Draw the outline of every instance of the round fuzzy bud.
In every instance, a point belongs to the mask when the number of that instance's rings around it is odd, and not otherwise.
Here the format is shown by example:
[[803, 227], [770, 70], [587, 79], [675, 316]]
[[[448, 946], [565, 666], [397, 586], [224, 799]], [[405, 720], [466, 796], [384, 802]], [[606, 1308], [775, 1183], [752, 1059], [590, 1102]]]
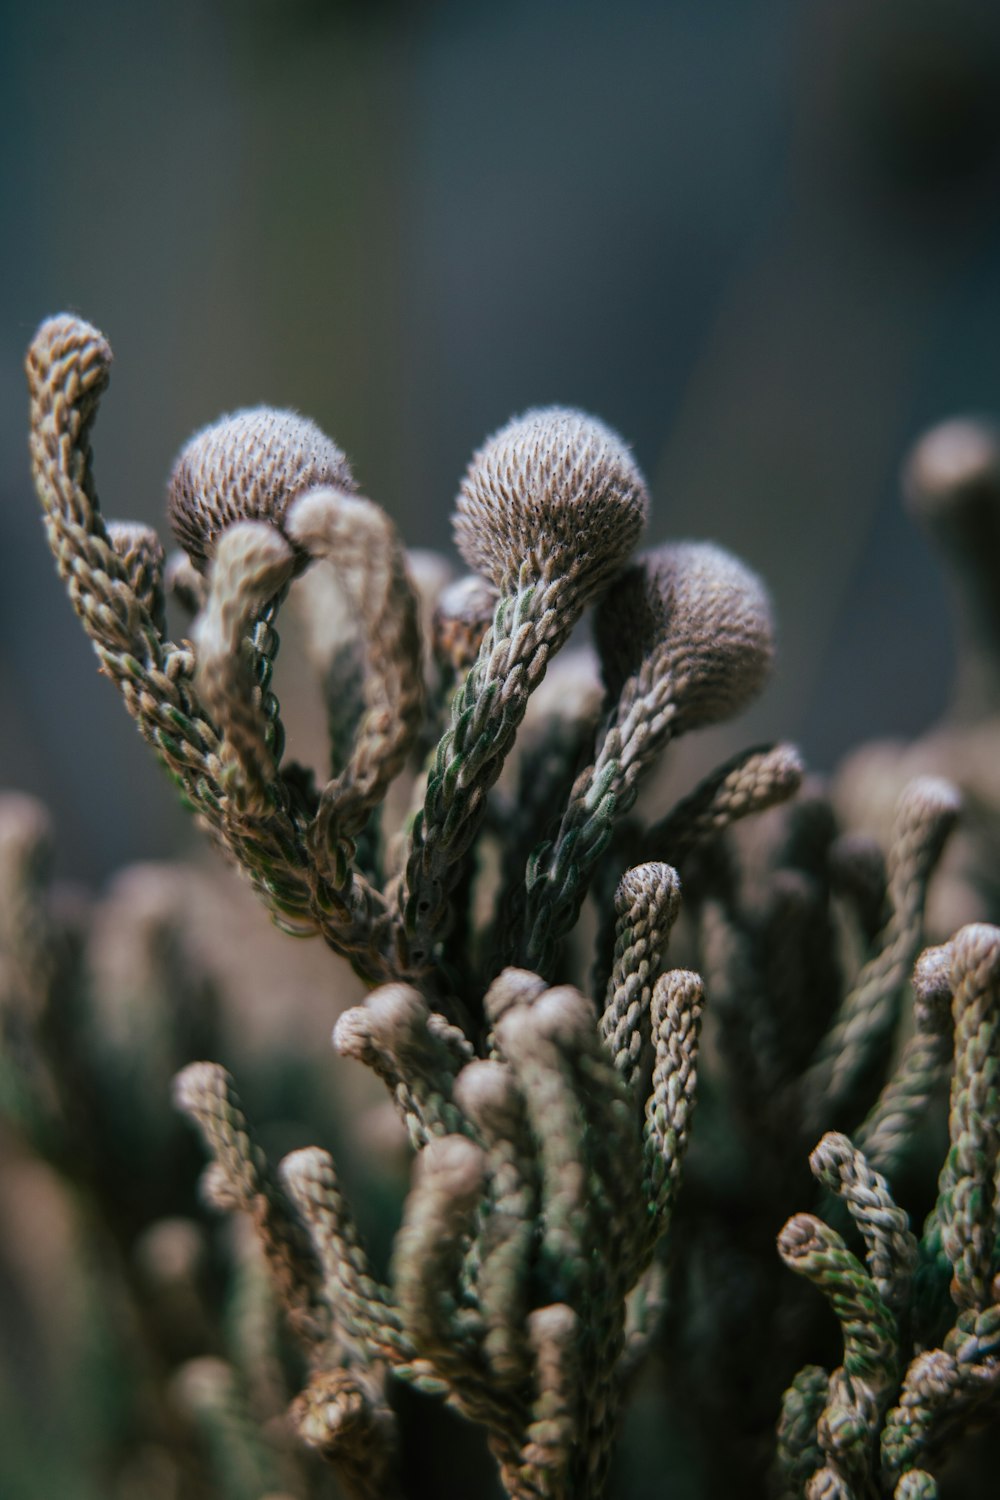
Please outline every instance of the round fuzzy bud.
[[627, 678], [649, 666], [654, 676], [668, 670], [673, 680], [673, 696], [678, 708], [678, 729], [688, 730], [728, 718], [743, 709], [764, 687], [774, 657], [773, 623], [769, 597], [759, 577], [727, 551], [708, 543], [678, 543], [655, 549], [625, 571], [601, 604], [595, 619], [595, 635], [609, 697], [617, 699]]
[[957, 664], [952, 714], [956, 720], [975, 721], [994, 716], [1000, 709], [1000, 429], [988, 422], [958, 418], [932, 429], [916, 446], [904, 472], [904, 489], [908, 505], [930, 532], [947, 559], [953, 595]]
[[268, 521], [281, 528], [288, 505], [307, 489], [323, 485], [354, 493], [356, 486], [344, 453], [312, 422], [292, 412], [260, 407], [236, 412], [201, 430], [190, 439], [175, 463], [168, 489], [168, 516], [177, 539], [200, 570], [205, 570], [221, 532], [236, 522], [249, 520]]
[[594, 596], [623, 564], [638, 539], [649, 511], [644, 479], [622, 439], [598, 420], [569, 409], [554, 407], [528, 411], [492, 436], [472, 459], [459, 491], [454, 527], [456, 543], [467, 564], [490, 579], [501, 592], [511, 592], [524, 565], [535, 578], [564, 576], [583, 602]]
[[947, 519], [950, 513], [971, 512], [984, 505], [995, 507], [1000, 505], [1000, 431], [990, 423], [970, 418], [957, 418], [939, 424], [926, 433], [914, 447], [904, 468], [903, 483], [906, 500], [916, 514], [934, 526]]

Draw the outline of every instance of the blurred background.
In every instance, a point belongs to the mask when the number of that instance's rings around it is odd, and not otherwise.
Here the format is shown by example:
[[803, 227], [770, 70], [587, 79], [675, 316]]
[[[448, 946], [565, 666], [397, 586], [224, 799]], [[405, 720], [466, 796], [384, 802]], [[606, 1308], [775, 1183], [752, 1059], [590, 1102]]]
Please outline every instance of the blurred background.
[[735, 737], [792, 736], [822, 770], [863, 737], [917, 733], [945, 704], [951, 651], [940, 568], [898, 504], [898, 464], [923, 425], [960, 410], [1000, 411], [1000, 12], [991, 0], [617, 1], [182, 0], [140, 7], [107, 1], [6, 4], [0, 9], [0, 782], [42, 795], [55, 813], [64, 872], [96, 879], [126, 859], [172, 853], [191, 837], [169, 789], [105, 684], [51, 569], [27, 475], [22, 353], [39, 319], [63, 307], [79, 311], [109, 335], [117, 364], [96, 432], [97, 474], [105, 512], [162, 524], [164, 483], [176, 450], [193, 429], [229, 408], [260, 401], [294, 406], [318, 420], [350, 454], [362, 487], [393, 513], [408, 545], [448, 547], [451, 497], [473, 447], [512, 414], [538, 402], [572, 403], [599, 414], [631, 440], [655, 490], [651, 538], [709, 536], [741, 553], [770, 582], [781, 628], [778, 680]]
[[[52, 568], [28, 474], [23, 352], [39, 320], [63, 308], [79, 312], [107, 333], [117, 360], [94, 438], [98, 485], [106, 515], [163, 525], [164, 487], [175, 453], [192, 431], [228, 409], [263, 401], [308, 413], [347, 450], [363, 490], [391, 511], [408, 546], [449, 549], [451, 499], [472, 449], [513, 414], [539, 402], [577, 405], [604, 418], [631, 442], [655, 494], [649, 540], [707, 536], [736, 551], [769, 581], [780, 626], [780, 660], [773, 686], [742, 722], [680, 751], [689, 782], [731, 748], [774, 736], [796, 740], [812, 767], [826, 771], [862, 739], [917, 736], [946, 707], [953, 656], [945, 580], [934, 552], [900, 507], [899, 464], [923, 427], [961, 411], [1000, 413], [1000, 16], [996, 0], [505, 0], [182, 0], [138, 6], [122, 0], [0, 2], [0, 786], [40, 796], [53, 813], [60, 876], [99, 885], [124, 863], [201, 852], [201, 842], [97, 666]], [[267, 929], [255, 905], [215, 907], [198, 885], [195, 916], [234, 957], [229, 981], [263, 1012], [280, 986], [286, 1023], [289, 983], [322, 1002], [306, 1025], [325, 1070], [330, 1017], [326, 954], [312, 946], [290, 980], [287, 939], [242, 950], [243, 922]], [[0, 1315], [27, 1339], [39, 1309], [12, 1316], [28, 1285], [44, 1302], [58, 1277], [61, 1203], [53, 1196], [14, 1238], [0, 1272]], [[297, 698], [290, 664], [279, 661], [278, 685], [295, 749]], [[86, 1444], [91, 1407], [65, 1399], [70, 1443]], [[18, 1163], [0, 1178], [0, 1212], [19, 1207]], [[27, 1458], [17, 1496], [54, 1493]], [[338, 1131], [316, 1092], [311, 1139]]]

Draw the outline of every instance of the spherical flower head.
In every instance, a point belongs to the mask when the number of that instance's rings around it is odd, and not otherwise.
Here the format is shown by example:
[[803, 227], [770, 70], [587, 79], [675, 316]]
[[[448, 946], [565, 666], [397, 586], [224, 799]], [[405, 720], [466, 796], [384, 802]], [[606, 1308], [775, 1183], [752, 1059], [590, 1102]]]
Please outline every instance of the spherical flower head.
[[648, 495], [642, 475], [623, 440], [600, 421], [573, 410], [556, 407], [530, 410], [493, 435], [473, 457], [459, 491], [454, 522], [456, 544], [467, 564], [491, 580], [501, 592], [511, 593], [525, 564], [535, 578], [565, 577], [583, 603], [595, 596], [624, 563], [640, 535], [648, 513]]
[[622, 574], [599, 608], [595, 620], [595, 636], [609, 696], [617, 697], [628, 677], [645, 669], [670, 671], [679, 712], [678, 728], [687, 730], [723, 720], [742, 710], [760, 692], [768, 677], [774, 653], [774, 631], [769, 596], [759, 577], [726, 550], [708, 543], [667, 544], [646, 554]]
[[903, 483], [908, 504], [922, 518], [934, 524], [951, 511], [1000, 500], [1000, 432], [990, 423], [972, 418], [955, 418], [939, 424], [928, 431], [914, 447], [904, 468]]
[[269, 521], [281, 530], [288, 506], [302, 493], [321, 484], [352, 493], [357, 489], [345, 455], [313, 422], [294, 413], [259, 406], [227, 415], [194, 435], [177, 458], [168, 486], [168, 514], [176, 537], [201, 572], [207, 567], [220, 534], [233, 523], [249, 520]]

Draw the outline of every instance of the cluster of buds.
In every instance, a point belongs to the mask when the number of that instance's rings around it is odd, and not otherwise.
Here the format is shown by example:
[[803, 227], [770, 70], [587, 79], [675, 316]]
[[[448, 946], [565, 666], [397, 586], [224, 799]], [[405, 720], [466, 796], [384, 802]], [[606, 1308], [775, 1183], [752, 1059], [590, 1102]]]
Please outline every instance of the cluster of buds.
[[812, 1214], [795, 1214], [782, 1229], [777, 1246], [786, 1264], [821, 1290], [837, 1317], [843, 1340], [843, 1362], [832, 1372], [812, 1364], [801, 1370], [785, 1395], [779, 1431], [778, 1467], [782, 1494], [813, 1500], [850, 1500], [879, 1490], [900, 1500], [935, 1500], [940, 1491], [931, 1470], [970, 1423], [983, 1418], [1000, 1395], [1000, 1264], [995, 1187], [1000, 1160], [1000, 929], [977, 923], [961, 929], [950, 944], [923, 953], [913, 980], [919, 1010], [935, 1014], [934, 1030], [954, 1035], [949, 1118], [950, 1146], [938, 1181], [938, 1195], [919, 1242], [884, 1177], [845, 1134], [826, 1133], [809, 1159], [817, 1181], [843, 1203], [863, 1248], [863, 1262], [834, 1227]]
[[[702, 989], [696, 975], [663, 969], [663, 949], [679, 903], [677, 875], [657, 852], [610, 878], [639, 785], [673, 736], [736, 713], [763, 685], [773, 652], [770, 607], [758, 579], [711, 545], [666, 546], [628, 565], [648, 512], [647, 488], [625, 444], [600, 422], [561, 408], [532, 411], [502, 429], [473, 457], [457, 498], [455, 540], [475, 578], [440, 598], [430, 653], [421, 639], [419, 595], [391, 521], [358, 491], [344, 454], [307, 419], [265, 408], [238, 412], [195, 434], [170, 478], [168, 512], [183, 554], [168, 561], [152, 530], [103, 521], [92, 476], [90, 433], [112, 360], [104, 338], [81, 320], [62, 316], [44, 323], [28, 351], [34, 473], [58, 567], [105, 671], [203, 823], [249, 877], [279, 923], [295, 933], [319, 933], [376, 990], [366, 1006], [341, 1018], [335, 1041], [386, 1079], [422, 1158], [396, 1251], [392, 1293], [372, 1276], [323, 1152], [292, 1159], [277, 1186], [251, 1146], [229, 1081], [210, 1064], [181, 1075], [178, 1098], [203, 1126], [227, 1185], [221, 1196], [252, 1213], [316, 1372], [299, 1411], [302, 1432], [350, 1470], [366, 1421], [384, 1429], [383, 1366], [436, 1385], [486, 1425], [510, 1493], [600, 1494], [606, 1475], [625, 1337], [625, 1300], [648, 1267], [675, 1195], [692, 1099]], [[604, 694], [534, 753], [556, 797], [513, 819], [491, 915], [475, 931], [470, 912], [478, 852], [500, 800], [489, 798], [551, 659], [595, 602]], [[324, 679], [333, 742], [326, 776], [286, 760], [279, 707], [270, 688], [278, 611], [299, 576], [331, 568], [358, 628], [328, 654]], [[792, 794], [801, 774], [794, 752], [779, 746], [729, 766], [663, 834], [683, 841]], [[565, 986], [566, 942], [593, 883], [613, 893], [595, 964], [597, 1004]], [[389, 783], [409, 769], [415, 788], [405, 825], [390, 839], [379, 818]], [[165, 593], [197, 610], [188, 640], [166, 636]]]
[[[171, 476], [167, 509], [183, 554], [168, 561], [153, 530], [102, 519], [92, 478], [90, 434], [112, 361], [106, 340], [81, 320], [62, 316], [44, 323], [28, 352], [34, 474], [57, 564], [108, 676], [202, 821], [248, 875], [278, 921], [296, 933], [317, 932], [370, 983], [404, 977], [433, 992], [441, 1009], [457, 1011], [473, 976], [449, 974], [444, 949], [468, 894], [469, 860], [487, 815], [488, 793], [500, 774], [533, 691], [587, 606], [601, 596], [608, 699], [589, 770], [573, 785], [559, 835], [532, 852], [521, 895], [509, 891], [501, 905], [519, 909], [509, 955], [538, 953], [546, 925], [548, 954], [573, 922], [615, 820], [631, 806], [639, 779], [671, 735], [733, 713], [761, 686], [772, 653], [767, 599], [754, 576], [716, 548], [668, 547], [621, 575], [647, 515], [646, 487], [624, 443], [599, 422], [562, 409], [532, 411], [494, 436], [472, 460], [458, 498], [455, 531], [460, 551], [479, 576], [470, 620], [467, 591], [453, 616], [438, 615], [436, 644], [472, 662], [450, 702], [428, 702], [418, 595], [393, 526], [382, 510], [359, 495], [344, 454], [310, 422], [293, 414], [262, 408], [240, 412], [201, 431], [184, 447]], [[335, 735], [327, 777], [285, 759], [280, 710], [269, 685], [278, 641], [273, 622], [293, 580], [319, 563], [333, 569], [360, 634], [331, 655], [361, 657], [358, 672], [330, 660], [324, 678]], [[377, 816], [390, 784], [425, 749], [427, 724], [449, 721], [426, 765], [408, 827], [382, 852]], [[175, 643], [165, 631], [164, 590], [199, 609], [189, 638]], [[439, 700], [452, 683], [444, 671], [437, 678]]]
[[[678, 1352], [690, 1430], [705, 1437], [704, 1472], [720, 1485], [763, 1473], [760, 1406], [769, 1425], [814, 1324], [781, 1260], [826, 1292], [844, 1332], [842, 1363], [801, 1368], [782, 1402], [774, 1480], [783, 1495], [863, 1500], [876, 1484], [902, 1498], [936, 1494], [928, 1463], [996, 1387], [997, 933], [975, 926], [922, 957], [926, 890], [958, 814], [959, 794], [938, 776], [913, 779], [898, 801], [887, 861], [873, 841], [838, 833], [830, 802], [786, 744], [737, 755], [649, 827], [633, 814], [639, 790], [676, 736], [737, 714], [764, 686], [774, 653], [770, 604], [759, 579], [710, 543], [668, 544], [634, 557], [650, 503], [627, 445], [599, 421], [563, 408], [533, 410], [502, 428], [474, 455], [459, 489], [453, 530], [467, 578], [406, 553], [384, 511], [360, 494], [343, 452], [306, 418], [265, 408], [236, 412], [194, 435], [170, 476], [168, 513], [180, 550], [169, 559], [152, 529], [101, 517], [89, 441], [112, 355], [98, 331], [66, 315], [42, 324], [28, 352], [34, 474], [56, 563], [103, 668], [201, 822], [290, 934], [321, 936], [371, 990], [336, 1022], [333, 1045], [384, 1081], [416, 1155], [412, 1184], [385, 1273], [364, 1245], [328, 1150], [308, 1147], [271, 1167], [224, 1067], [194, 1061], [176, 1077], [175, 1102], [197, 1124], [212, 1157], [203, 1192], [213, 1208], [242, 1214], [306, 1363], [290, 1422], [358, 1500], [394, 1496], [406, 1468], [394, 1417], [394, 1381], [435, 1393], [484, 1429], [506, 1493], [521, 1500], [598, 1500], [606, 1494], [623, 1392], [649, 1347], [667, 1341]], [[290, 761], [272, 676], [284, 603], [302, 607], [331, 732], [326, 766]], [[951, 1076], [951, 1148], [920, 1246], [888, 1187]], [[212, 1357], [186, 1364], [174, 1398], [213, 1428], [235, 1465], [254, 1444], [230, 1366]], [[816, 1179], [843, 1204], [866, 1261], [822, 1218], [797, 1213], [773, 1239], [809, 1182], [804, 1163]], [[680, 1203], [698, 1071], [707, 1096]], [[543, 681], [589, 608], [595, 652], [569, 650]], [[580, 918], [589, 896], [597, 910], [595, 952], [583, 957]], [[193, 615], [188, 638], [169, 638], [167, 604]], [[949, 1282], [959, 1318], [946, 1330], [940, 1308]], [[287, 1463], [281, 1493], [311, 1493]], [[275, 1485], [250, 1477], [238, 1492], [256, 1500]]]

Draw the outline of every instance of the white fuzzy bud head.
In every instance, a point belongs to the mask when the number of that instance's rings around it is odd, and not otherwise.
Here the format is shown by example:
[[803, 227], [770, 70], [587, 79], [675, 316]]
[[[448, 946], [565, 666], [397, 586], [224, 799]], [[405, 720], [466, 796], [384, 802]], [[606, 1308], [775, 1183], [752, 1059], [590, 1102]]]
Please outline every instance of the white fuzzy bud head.
[[624, 563], [642, 532], [649, 505], [645, 482], [625, 442], [602, 422], [570, 409], [554, 407], [531, 410], [493, 435], [473, 457], [459, 491], [454, 522], [456, 544], [466, 563], [492, 581], [501, 592], [511, 592], [525, 564], [534, 577], [562, 575], [570, 579], [583, 602], [595, 596]]
[[291, 412], [259, 406], [226, 416], [195, 434], [180, 453], [169, 480], [168, 515], [176, 537], [200, 571], [206, 569], [220, 534], [233, 523], [248, 520], [267, 521], [281, 529], [289, 504], [306, 490], [323, 485], [353, 493], [356, 486], [344, 453], [311, 421]]
[[679, 712], [678, 728], [688, 730], [725, 719], [745, 708], [764, 687], [774, 657], [774, 627], [769, 596], [759, 577], [727, 551], [710, 543], [680, 543], [661, 547], [643, 556], [623, 574], [602, 602], [595, 619], [595, 635], [609, 694], [616, 697], [627, 679], [651, 659], [672, 673]]
[[985, 421], [964, 417], [945, 421], [930, 429], [915, 445], [904, 468], [903, 485], [907, 503], [917, 515], [933, 523], [948, 511], [957, 511], [984, 501], [1000, 502], [1000, 433], [995, 426]]

